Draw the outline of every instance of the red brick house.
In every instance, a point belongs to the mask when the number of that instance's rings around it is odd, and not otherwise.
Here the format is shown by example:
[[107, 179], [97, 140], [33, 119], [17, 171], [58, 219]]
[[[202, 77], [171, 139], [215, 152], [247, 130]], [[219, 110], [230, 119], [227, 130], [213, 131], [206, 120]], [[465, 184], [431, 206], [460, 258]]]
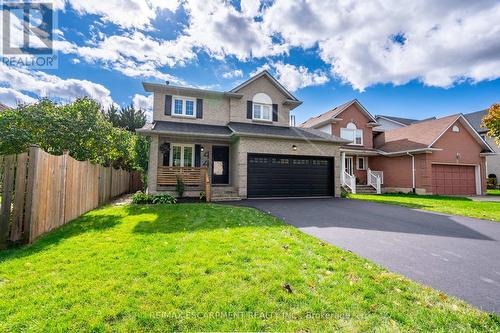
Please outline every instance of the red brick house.
[[378, 192], [414, 192], [422, 194], [464, 195], [483, 195], [486, 190], [485, 156], [493, 153], [491, 148], [470, 124], [464, 116], [460, 114], [416, 122], [404, 127], [383, 131], [377, 131], [378, 122], [359, 101], [353, 100], [316, 117], [311, 118], [299, 126], [319, 129], [327, 133], [353, 141], [341, 147], [342, 161], [342, 184], [349, 190], [356, 192], [371, 190]]

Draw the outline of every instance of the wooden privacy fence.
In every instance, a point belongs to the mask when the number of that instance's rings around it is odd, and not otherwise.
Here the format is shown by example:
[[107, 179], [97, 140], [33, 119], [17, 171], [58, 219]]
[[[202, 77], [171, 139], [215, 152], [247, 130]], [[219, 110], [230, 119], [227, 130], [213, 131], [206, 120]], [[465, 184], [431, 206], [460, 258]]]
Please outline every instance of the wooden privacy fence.
[[137, 191], [143, 188], [139, 172], [130, 172], [93, 164], [87, 161], [81, 162], [72, 158], [66, 153], [61, 156], [55, 156], [47, 153], [37, 147], [31, 147], [28, 153], [14, 155], [0, 156], [0, 248], [5, 248], [10, 243], [30, 243], [41, 235], [66, 223], [119, 195]]

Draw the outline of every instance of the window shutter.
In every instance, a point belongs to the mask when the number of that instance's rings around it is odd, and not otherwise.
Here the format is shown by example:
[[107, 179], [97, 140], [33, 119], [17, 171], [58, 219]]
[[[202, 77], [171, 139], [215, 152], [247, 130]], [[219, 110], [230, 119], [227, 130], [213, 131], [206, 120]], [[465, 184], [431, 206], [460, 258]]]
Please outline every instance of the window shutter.
[[170, 162], [169, 157], [170, 159], [170, 143], [165, 143], [160, 146], [160, 149], [163, 155], [163, 166], [169, 166]]
[[276, 104], [272, 104], [273, 114], [273, 116], [272, 117], [274, 122], [277, 122], [278, 120], [278, 105]]
[[201, 145], [197, 144], [195, 146], [195, 155], [194, 166], [196, 167], [200, 167], [201, 165]]
[[251, 101], [247, 101], [247, 119], [252, 119], [253, 117], [253, 102]]
[[170, 95], [165, 95], [165, 101], [164, 114], [168, 116], [172, 115], [171, 114], [172, 102], [172, 96]]
[[197, 99], [196, 102], [196, 118], [202, 119], [203, 117], [203, 99]]

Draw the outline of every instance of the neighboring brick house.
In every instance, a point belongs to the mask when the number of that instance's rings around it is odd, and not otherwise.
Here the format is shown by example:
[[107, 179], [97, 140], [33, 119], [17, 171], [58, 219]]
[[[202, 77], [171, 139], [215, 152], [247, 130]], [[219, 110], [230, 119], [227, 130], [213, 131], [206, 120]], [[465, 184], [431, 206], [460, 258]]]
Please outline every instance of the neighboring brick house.
[[212, 197], [216, 200], [255, 197], [324, 196], [340, 196], [340, 146], [348, 141], [324, 133], [318, 130], [289, 127], [290, 111], [302, 103], [289, 92], [274, 78], [267, 71], [263, 71], [230, 91], [212, 91], [161, 84], [144, 83], [145, 91], [154, 93], [153, 122], [137, 132], [151, 137], [148, 178], [148, 191], [152, 193], [175, 193], [176, 179], [180, 174], [187, 186], [186, 196], [198, 196], [207, 189], [202, 184], [206, 172]]
[[330, 134], [336, 134], [353, 142], [341, 147], [342, 161], [342, 183], [352, 191], [357, 191], [360, 184], [370, 186], [384, 192], [414, 192], [423, 194], [480, 195], [485, 193], [486, 185], [485, 157], [492, 153], [491, 147], [480, 136], [463, 115], [454, 115], [438, 119], [415, 121], [408, 125], [382, 131], [375, 130], [381, 125], [357, 100], [353, 100], [316, 117], [311, 118], [302, 124], [301, 127], [319, 129]]
[[488, 176], [494, 177], [500, 180], [500, 146], [495, 143], [495, 140], [487, 135], [488, 129], [482, 126], [481, 128], [482, 120], [487, 114], [489, 110], [484, 110], [475, 112], [472, 113], [464, 114], [464, 116], [475, 129], [494, 151], [497, 154], [493, 155], [486, 156], [486, 170]]

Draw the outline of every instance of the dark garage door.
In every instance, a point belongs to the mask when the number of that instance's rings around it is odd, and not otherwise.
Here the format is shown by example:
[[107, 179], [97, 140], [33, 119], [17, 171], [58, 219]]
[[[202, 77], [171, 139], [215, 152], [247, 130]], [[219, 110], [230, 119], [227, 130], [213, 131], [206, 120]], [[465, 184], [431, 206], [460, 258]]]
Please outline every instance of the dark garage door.
[[267, 155], [257, 154], [248, 154], [248, 180], [247, 193], [249, 198], [256, 197], [288, 197], [327, 196], [333, 195], [333, 159], [301, 156]]
[[433, 184], [433, 194], [446, 195], [476, 195], [475, 166], [449, 165], [441, 165], [437, 164], [432, 166]]

